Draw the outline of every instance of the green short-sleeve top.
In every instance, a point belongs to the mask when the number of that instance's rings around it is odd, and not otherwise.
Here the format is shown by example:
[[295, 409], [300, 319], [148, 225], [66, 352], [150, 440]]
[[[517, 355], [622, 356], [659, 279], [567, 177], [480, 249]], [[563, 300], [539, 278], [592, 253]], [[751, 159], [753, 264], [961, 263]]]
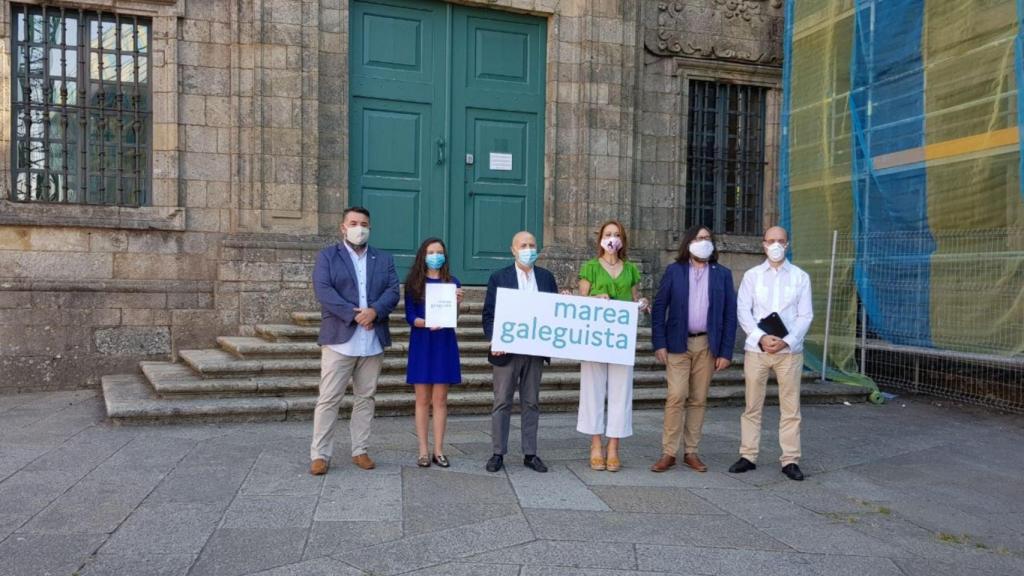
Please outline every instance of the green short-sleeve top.
[[601, 264], [597, 257], [584, 263], [580, 270], [579, 278], [590, 282], [590, 295], [594, 296], [606, 294], [612, 299], [623, 301], [632, 301], [632, 289], [640, 280], [640, 274], [636, 266], [630, 261], [623, 261], [623, 268], [618, 277], [613, 278]]

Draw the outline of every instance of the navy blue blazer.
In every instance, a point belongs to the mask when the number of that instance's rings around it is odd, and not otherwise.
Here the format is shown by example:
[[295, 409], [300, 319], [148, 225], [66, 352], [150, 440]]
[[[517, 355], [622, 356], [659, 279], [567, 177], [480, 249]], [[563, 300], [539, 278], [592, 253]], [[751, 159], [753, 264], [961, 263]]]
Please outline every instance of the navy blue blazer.
[[[319, 251], [313, 273], [314, 292], [322, 308], [322, 317], [318, 341], [319, 345], [340, 344], [349, 341], [357, 329], [361, 329], [355, 321], [355, 308], [359, 308], [359, 292], [355, 268], [347, 249], [341, 242]], [[390, 346], [389, 316], [398, 304], [400, 295], [399, 282], [393, 258], [389, 253], [367, 246], [367, 304], [376, 311], [377, 317], [374, 328], [382, 347]]]
[[[497, 270], [491, 274], [488, 283], [482, 315], [483, 328], [486, 340], [490, 343], [492, 336], [495, 311], [497, 288], [505, 288], [518, 289], [518, 280], [515, 263], [513, 265]], [[546, 269], [535, 266], [533, 270], [539, 292], [558, 293], [557, 284], [553, 274]], [[489, 356], [490, 363], [500, 365], [507, 364], [511, 358]]]
[[[689, 264], [672, 263], [665, 270], [653, 305], [652, 316], [652, 337], [654, 350], [666, 348], [670, 354], [687, 352], [689, 288]], [[737, 303], [731, 271], [726, 267], [716, 263], [709, 263], [710, 268], [709, 283], [709, 304], [707, 326], [710, 350], [714, 357], [732, 360], [737, 327]]]

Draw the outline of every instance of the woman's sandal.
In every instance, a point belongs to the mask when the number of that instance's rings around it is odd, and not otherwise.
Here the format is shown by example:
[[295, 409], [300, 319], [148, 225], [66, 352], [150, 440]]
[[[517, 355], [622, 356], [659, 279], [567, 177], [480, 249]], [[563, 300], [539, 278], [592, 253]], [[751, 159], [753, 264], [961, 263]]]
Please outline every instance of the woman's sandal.
[[591, 452], [590, 461], [590, 465], [591, 469], [597, 471], [601, 471], [606, 470], [606, 462], [603, 454]]
[[433, 463], [443, 468], [447, 468], [451, 465], [445, 455], [436, 455], [436, 453], [433, 457]]
[[608, 457], [606, 466], [606, 470], [610, 472], [616, 472], [621, 469], [621, 464], [620, 460], [617, 455], [613, 457]]
[[425, 468], [431, 466], [431, 459], [427, 456], [420, 456], [417, 461], [417, 466]]

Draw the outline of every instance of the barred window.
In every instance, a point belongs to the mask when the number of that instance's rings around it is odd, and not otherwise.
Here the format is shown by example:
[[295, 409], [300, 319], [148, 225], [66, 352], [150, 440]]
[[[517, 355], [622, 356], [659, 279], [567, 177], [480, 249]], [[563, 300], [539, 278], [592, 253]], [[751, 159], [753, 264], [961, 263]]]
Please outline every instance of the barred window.
[[12, 152], [13, 201], [137, 206], [149, 203], [151, 152], [150, 22], [142, 18], [68, 8], [12, 5], [14, 29], [12, 47], [12, 125], [14, 129]]
[[764, 180], [764, 157], [766, 88], [707, 81], [691, 80], [689, 88], [689, 124], [687, 162], [687, 225], [704, 224], [721, 233], [761, 235]]

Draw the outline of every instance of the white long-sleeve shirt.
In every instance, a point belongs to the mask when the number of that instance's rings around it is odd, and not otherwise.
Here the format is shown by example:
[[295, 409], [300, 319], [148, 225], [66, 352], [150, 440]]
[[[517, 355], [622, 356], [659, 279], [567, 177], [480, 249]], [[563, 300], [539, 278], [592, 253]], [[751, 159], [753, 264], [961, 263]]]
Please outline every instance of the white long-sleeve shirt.
[[788, 335], [783, 340], [789, 345], [779, 353], [799, 353], [803, 351], [803, 341], [811, 325], [813, 317], [811, 286], [808, 274], [786, 260], [777, 270], [767, 261], [747, 271], [744, 275], [738, 292], [737, 311], [739, 324], [747, 335], [744, 347], [745, 351], [761, 352], [758, 343], [765, 332], [756, 327], [759, 321], [773, 312], [777, 312], [788, 330]]

